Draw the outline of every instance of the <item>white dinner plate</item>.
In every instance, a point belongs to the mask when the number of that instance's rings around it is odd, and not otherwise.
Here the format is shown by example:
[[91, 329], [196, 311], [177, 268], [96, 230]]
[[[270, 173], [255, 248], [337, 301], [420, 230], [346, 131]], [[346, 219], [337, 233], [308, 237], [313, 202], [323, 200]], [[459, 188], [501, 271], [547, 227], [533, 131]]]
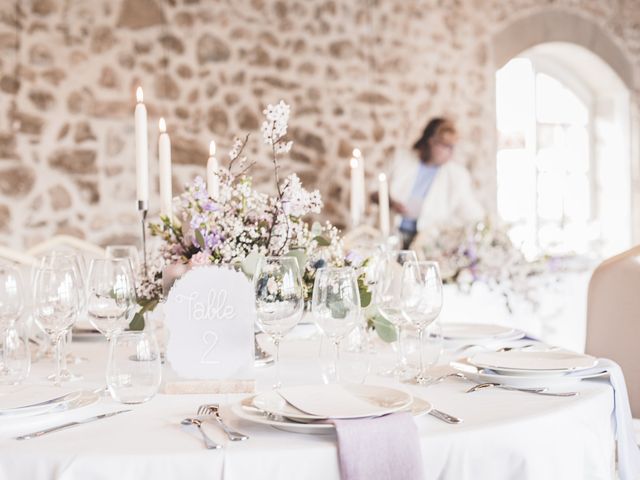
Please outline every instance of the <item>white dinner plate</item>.
[[[355, 384], [318, 384], [283, 388], [275, 392], [293, 407], [294, 411], [319, 419], [333, 418], [338, 419], [371, 417], [384, 415], [408, 408], [412, 401], [412, 396], [404, 391], [384, 386]], [[287, 406], [276, 402], [273, 396], [265, 394], [270, 401], [263, 402], [263, 406], [281, 410], [269, 412], [287, 416], [281, 409]], [[264, 400], [265, 396], [259, 399]]]
[[[16, 395], [8, 394], [0, 397], [0, 404], [3, 408], [0, 411], [0, 420], [11, 419], [20, 417], [41, 415], [71, 410], [79, 408], [93, 404], [99, 400], [99, 395], [94, 392], [86, 391], [80, 391], [62, 392], [57, 389], [47, 389], [46, 387], [33, 390], [30, 392], [27, 390], [19, 391]], [[21, 405], [33, 405], [31, 406], [21, 407]], [[26, 402], [25, 398], [30, 398]], [[24, 395], [29, 393], [28, 397]]]
[[479, 353], [469, 358], [467, 362], [478, 367], [493, 370], [499, 374], [532, 376], [537, 375], [561, 375], [571, 372], [587, 369], [596, 365], [597, 359], [591, 356], [559, 349], [545, 351], [525, 350], [514, 350], [499, 352], [489, 352]]
[[[254, 397], [248, 397], [242, 401], [234, 404], [231, 407], [232, 413], [241, 419], [251, 422], [270, 426], [280, 430], [296, 433], [309, 434], [331, 434], [335, 432], [335, 428], [333, 424], [329, 423], [322, 423], [327, 421], [326, 420], [309, 423], [294, 421], [283, 417], [270, 415], [258, 409], [253, 403]], [[431, 412], [432, 406], [430, 403], [418, 397], [413, 397], [410, 407], [412, 415], [416, 418]]]
[[444, 323], [440, 325], [442, 333], [442, 337], [446, 340], [453, 341], [492, 340], [496, 339], [503, 340], [515, 340], [521, 338], [526, 334], [522, 331], [517, 329], [498, 325], [488, 324], [454, 323]]
[[556, 387], [566, 387], [577, 384], [584, 379], [593, 378], [606, 375], [605, 371], [592, 372], [581, 374], [579, 371], [567, 374], [567, 373], [558, 374], [555, 372], [548, 374], [544, 373], [535, 375], [517, 375], [503, 374], [487, 369], [479, 368], [466, 362], [465, 360], [451, 362], [451, 366], [458, 371], [462, 373], [470, 380], [479, 383], [497, 383], [516, 387], [537, 388], [547, 387], [551, 388]]

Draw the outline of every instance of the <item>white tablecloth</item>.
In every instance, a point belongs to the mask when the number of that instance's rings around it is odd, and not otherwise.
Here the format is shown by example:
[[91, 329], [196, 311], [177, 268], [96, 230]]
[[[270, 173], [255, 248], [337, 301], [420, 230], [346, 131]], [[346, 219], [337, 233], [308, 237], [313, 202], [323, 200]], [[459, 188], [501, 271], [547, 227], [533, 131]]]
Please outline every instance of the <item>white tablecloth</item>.
[[[228, 403], [240, 399], [239, 395], [158, 395], [148, 403], [132, 407], [133, 412], [26, 441], [12, 440], [14, 435], [124, 407], [104, 398], [97, 404], [50, 418], [0, 424], [0, 480], [60, 478], [65, 480], [106, 479], [223, 479], [227, 480], [290, 479], [326, 480], [339, 478], [335, 435], [318, 436], [288, 433], [238, 420], [226, 409], [224, 415], [228, 422], [251, 437], [247, 442], [229, 443], [215, 426], [206, 427], [216, 440], [225, 444], [223, 450], [205, 450], [197, 433], [182, 428], [179, 420], [194, 414], [199, 404], [214, 402]], [[467, 394], [468, 382], [448, 380], [440, 384], [428, 387], [402, 386], [433, 403], [435, 407], [465, 419], [462, 425], [448, 425], [430, 416], [417, 418], [426, 473], [428, 479], [513, 479], [613, 479], [614, 445], [611, 417], [613, 402], [611, 389], [607, 383], [587, 380], [578, 386], [580, 396], [568, 398], [548, 397], [496, 389]], [[299, 339], [283, 343], [282, 362], [285, 385], [321, 382], [317, 358], [317, 344]], [[91, 362], [71, 367], [86, 376], [80, 385], [95, 389], [104, 382], [103, 370], [106, 363], [106, 344], [98, 342], [73, 345], [73, 352], [89, 357]], [[53, 368], [53, 362], [35, 363], [29, 383], [40, 382]], [[256, 370], [259, 388], [268, 388], [273, 378], [273, 367]], [[367, 382], [390, 383], [389, 379], [370, 376]]]

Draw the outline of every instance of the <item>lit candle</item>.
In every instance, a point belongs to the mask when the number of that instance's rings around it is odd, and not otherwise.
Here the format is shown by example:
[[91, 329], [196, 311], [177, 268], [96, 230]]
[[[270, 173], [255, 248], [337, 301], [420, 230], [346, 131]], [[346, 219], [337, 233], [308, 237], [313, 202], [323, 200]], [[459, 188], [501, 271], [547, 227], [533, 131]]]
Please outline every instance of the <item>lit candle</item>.
[[147, 111], [143, 101], [143, 92], [141, 87], [138, 87], [136, 93], [137, 103], [135, 109], [135, 141], [136, 163], [137, 196], [138, 206], [139, 209], [147, 209], [149, 196], [149, 174], [148, 151]]
[[352, 226], [355, 227], [359, 225], [360, 221], [360, 203], [359, 186], [358, 175], [359, 163], [357, 158], [353, 157], [350, 159], [351, 175], [350, 208], [351, 212]]
[[211, 198], [213, 199], [217, 199], [219, 192], [218, 164], [218, 162], [215, 156], [216, 148], [215, 140], [210, 142], [209, 152], [209, 156], [207, 164], [207, 189]]
[[166, 124], [164, 118], [160, 118], [159, 123], [159, 129], [160, 133], [158, 141], [159, 171], [160, 194], [161, 204], [161, 215], [168, 217], [171, 221], [172, 217], [172, 176], [171, 153], [171, 147], [170, 138], [166, 130]]
[[358, 163], [357, 177], [358, 187], [358, 191], [360, 212], [363, 216], [366, 208], [366, 197], [365, 174], [365, 166], [364, 159], [361, 152], [358, 148], [354, 148], [353, 153], [353, 158], [357, 159]]
[[380, 173], [378, 177], [379, 181], [379, 224], [382, 235], [385, 240], [388, 238], [390, 230], [389, 203], [389, 197], [388, 184], [386, 176], [384, 173]]

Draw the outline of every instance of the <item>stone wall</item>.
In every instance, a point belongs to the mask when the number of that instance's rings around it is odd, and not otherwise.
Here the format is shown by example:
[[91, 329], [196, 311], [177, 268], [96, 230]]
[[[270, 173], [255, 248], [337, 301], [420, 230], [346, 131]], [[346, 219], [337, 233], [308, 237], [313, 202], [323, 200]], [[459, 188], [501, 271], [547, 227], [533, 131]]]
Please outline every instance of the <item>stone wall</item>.
[[[19, 0], [19, 10], [13, 0], [0, 1], [0, 243], [22, 249], [57, 233], [70, 233], [102, 244], [138, 239], [135, 200], [133, 116], [135, 86], [143, 85], [152, 128], [162, 114], [172, 135], [175, 191], [196, 174], [204, 174], [208, 141], [217, 140], [221, 160], [236, 135], [251, 131], [251, 156], [259, 160], [252, 174], [266, 189], [273, 188], [267, 154], [258, 141], [262, 106], [283, 99], [292, 105], [291, 136], [296, 145], [284, 169], [298, 172], [307, 185], [322, 190], [328, 217], [341, 226], [347, 222], [349, 158], [352, 147], [359, 146], [367, 160], [368, 180], [373, 188], [377, 172], [388, 164], [393, 146], [409, 146], [430, 116], [445, 114], [457, 120], [462, 139], [456, 156], [471, 169], [480, 197], [490, 210], [495, 203], [495, 169], [494, 72], [491, 37], [510, 22], [549, 9], [578, 14], [600, 25], [629, 57], [637, 77], [640, 64], [640, 6], [637, 0], [602, 1], [598, 0], [334, 0]], [[152, 161], [152, 215], [158, 210], [156, 166]], [[150, 134], [151, 158], [156, 158], [156, 128]], [[376, 213], [372, 207], [368, 213], [372, 222]]]

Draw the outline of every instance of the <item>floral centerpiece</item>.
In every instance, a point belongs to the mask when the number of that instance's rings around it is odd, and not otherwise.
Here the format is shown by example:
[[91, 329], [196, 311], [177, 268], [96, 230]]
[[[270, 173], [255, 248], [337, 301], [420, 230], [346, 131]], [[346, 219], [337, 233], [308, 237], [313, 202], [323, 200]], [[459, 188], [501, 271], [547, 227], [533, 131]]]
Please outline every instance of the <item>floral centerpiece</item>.
[[491, 290], [499, 292], [504, 299], [506, 308], [512, 312], [514, 298], [521, 298], [530, 303], [534, 309], [538, 306], [537, 290], [532, 285], [533, 278], [540, 279], [554, 268], [550, 258], [544, 257], [534, 260], [528, 260], [523, 253], [510, 239], [507, 229], [488, 219], [486, 220], [469, 226], [452, 228], [441, 231], [437, 237], [423, 241], [417, 247], [426, 258], [438, 261], [440, 267], [443, 283], [456, 285], [462, 292], [469, 292], [475, 283], [485, 283]]
[[[319, 191], [307, 191], [296, 174], [280, 179], [280, 157], [291, 150], [293, 142], [286, 139], [290, 107], [282, 101], [275, 105], [269, 105], [264, 111], [265, 119], [261, 128], [265, 145], [269, 148], [273, 166], [276, 195], [270, 196], [255, 189], [248, 172], [255, 162], [249, 162], [243, 154], [248, 138], [236, 139], [228, 155], [228, 166], [217, 169], [218, 193], [214, 199], [201, 176], [196, 178], [174, 202], [176, 206], [174, 218], [162, 216], [159, 222], [150, 224], [151, 235], [161, 238], [159, 258], [154, 262], [141, 283], [139, 290], [140, 310], [132, 322], [131, 328], [141, 328], [144, 324], [143, 314], [154, 309], [162, 298], [162, 275], [165, 267], [172, 264], [200, 265], [215, 264], [232, 265], [251, 277], [260, 257], [286, 255], [296, 257], [302, 273], [306, 300], [310, 298], [317, 269], [327, 265], [340, 266], [352, 264], [345, 256], [339, 232], [331, 223], [310, 223], [304, 218], [311, 214], [320, 214], [323, 204]], [[359, 278], [363, 307], [370, 303], [370, 296], [362, 273]]]

